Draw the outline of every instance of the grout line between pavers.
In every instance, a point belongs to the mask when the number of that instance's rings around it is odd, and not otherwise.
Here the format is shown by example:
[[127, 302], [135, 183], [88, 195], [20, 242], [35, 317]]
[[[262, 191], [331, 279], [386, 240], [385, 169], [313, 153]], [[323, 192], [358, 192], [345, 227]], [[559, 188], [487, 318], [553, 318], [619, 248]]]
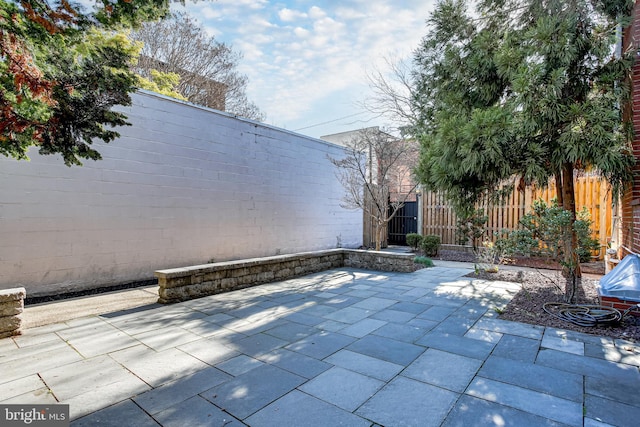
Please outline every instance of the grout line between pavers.
[[60, 402], [60, 399], [56, 396], [54, 392], [51, 388], [46, 382], [45, 380], [39, 372], [35, 374], [37, 374], [39, 378], [47, 389], [48, 391], [54, 398], [57, 402]]

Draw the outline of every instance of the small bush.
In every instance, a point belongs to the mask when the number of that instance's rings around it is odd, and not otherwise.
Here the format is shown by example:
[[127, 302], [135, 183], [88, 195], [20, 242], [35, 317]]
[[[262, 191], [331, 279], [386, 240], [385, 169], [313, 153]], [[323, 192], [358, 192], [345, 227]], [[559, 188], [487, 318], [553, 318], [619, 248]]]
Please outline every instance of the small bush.
[[440, 245], [441, 241], [440, 237], [436, 235], [428, 235], [423, 237], [421, 244], [421, 248], [425, 256], [436, 256]]
[[574, 228], [577, 234], [578, 242], [578, 247], [576, 249], [580, 262], [585, 263], [591, 261], [592, 252], [600, 250], [600, 242], [596, 239], [592, 238], [591, 229], [592, 223], [589, 212], [586, 207], [581, 211], [577, 213], [577, 219], [574, 224]]
[[408, 233], [406, 236], [406, 243], [415, 251], [417, 250], [421, 243], [423, 238], [424, 237], [419, 234], [415, 233]]
[[[563, 255], [563, 242], [572, 237], [565, 232], [564, 227], [571, 223], [571, 214], [560, 207], [554, 199], [548, 206], [543, 200], [538, 200], [533, 203], [532, 211], [523, 216], [520, 221], [520, 229], [501, 233], [503, 234], [496, 242], [496, 246], [508, 256], [516, 254], [527, 256], [540, 256], [556, 260], [561, 260]], [[588, 262], [591, 257], [591, 252], [599, 249], [599, 241], [591, 237], [591, 227], [592, 223], [589, 217], [589, 213], [586, 208], [578, 212], [574, 227], [578, 239], [576, 251], [579, 257], [580, 262]]]
[[475, 209], [477, 210], [465, 211], [456, 211], [457, 218], [456, 229], [456, 236], [458, 245], [466, 245], [471, 243], [475, 251], [477, 247], [478, 241], [486, 232], [486, 225], [488, 221], [488, 217], [485, 213], [483, 209]]
[[430, 258], [422, 256], [418, 256], [414, 258], [414, 263], [423, 265], [426, 267], [432, 267], [434, 266], [433, 262]]

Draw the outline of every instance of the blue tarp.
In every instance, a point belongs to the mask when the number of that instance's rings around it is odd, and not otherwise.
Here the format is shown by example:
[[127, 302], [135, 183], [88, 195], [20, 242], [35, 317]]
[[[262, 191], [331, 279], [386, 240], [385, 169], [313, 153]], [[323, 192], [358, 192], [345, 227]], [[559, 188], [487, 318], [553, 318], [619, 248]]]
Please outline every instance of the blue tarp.
[[612, 297], [626, 300], [630, 300], [636, 302], [640, 302], [640, 256], [631, 254], [626, 256], [620, 261], [616, 267], [600, 279], [598, 292], [602, 296]]

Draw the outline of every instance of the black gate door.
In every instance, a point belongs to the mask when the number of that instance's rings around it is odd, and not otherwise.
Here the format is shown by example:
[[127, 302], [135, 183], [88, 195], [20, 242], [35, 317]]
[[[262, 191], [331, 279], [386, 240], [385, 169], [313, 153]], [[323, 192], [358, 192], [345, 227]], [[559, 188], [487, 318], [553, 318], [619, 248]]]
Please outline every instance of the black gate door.
[[404, 206], [400, 208], [392, 220], [388, 224], [388, 243], [394, 245], [406, 245], [406, 235], [410, 233], [417, 233], [417, 226], [418, 204], [417, 202], [405, 202]]

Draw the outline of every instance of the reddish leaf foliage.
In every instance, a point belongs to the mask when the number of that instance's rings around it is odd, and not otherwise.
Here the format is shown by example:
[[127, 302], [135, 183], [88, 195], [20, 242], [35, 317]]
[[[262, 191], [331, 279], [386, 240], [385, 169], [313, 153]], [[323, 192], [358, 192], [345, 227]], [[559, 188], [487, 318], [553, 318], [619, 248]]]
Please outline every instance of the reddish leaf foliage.
[[77, 16], [77, 11], [65, 0], [61, 0], [60, 5], [54, 9], [50, 7], [46, 0], [21, 0], [21, 5], [25, 11], [25, 16], [30, 20], [44, 27], [49, 32], [53, 34], [64, 31], [65, 27], [74, 23]]
[[5, 58], [7, 65], [8, 71], [14, 78], [14, 82], [16, 94], [21, 95], [25, 86], [30, 92], [33, 97], [41, 100], [52, 106], [54, 102], [51, 98], [51, 90], [55, 84], [55, 82], [44, 79], [42, 72], [36, 65], [31, 54], [21, 41], [13, 34], [8, 34], [4, 31], [0, 29], [0, 56]]
[[[0, 54], [7, 66], [7, 74], [13, 78], [15, 102], [8, 98], [5, 93], [0, 93], [0, 140], [14, 140], [17, 135], [29, 131], [35, 141], [41, 142], [46, 124], [23, 116], [17, 111], [16, 106], [24, 102], [27, 97], [31, 97], [51, 106], [55, 105], [52, 95], [52, 91], [57, 82], [46, 79], [36, 64], [33, 56], [23, 41], [15, 34], [4, 29], [0, 29]], [[62, 0], [56, 9], [52, 9], [47, 2], [38, 0], [32, 1], [22, 0], [21, 5], [24, 9], [26, 18], [40, 25], [52, 34], [63, 31], [65, 26], [73, 23], [77, 13], [66, 0]], [[19, 20], [18, 16], [13, 16], [14, 24]]]

